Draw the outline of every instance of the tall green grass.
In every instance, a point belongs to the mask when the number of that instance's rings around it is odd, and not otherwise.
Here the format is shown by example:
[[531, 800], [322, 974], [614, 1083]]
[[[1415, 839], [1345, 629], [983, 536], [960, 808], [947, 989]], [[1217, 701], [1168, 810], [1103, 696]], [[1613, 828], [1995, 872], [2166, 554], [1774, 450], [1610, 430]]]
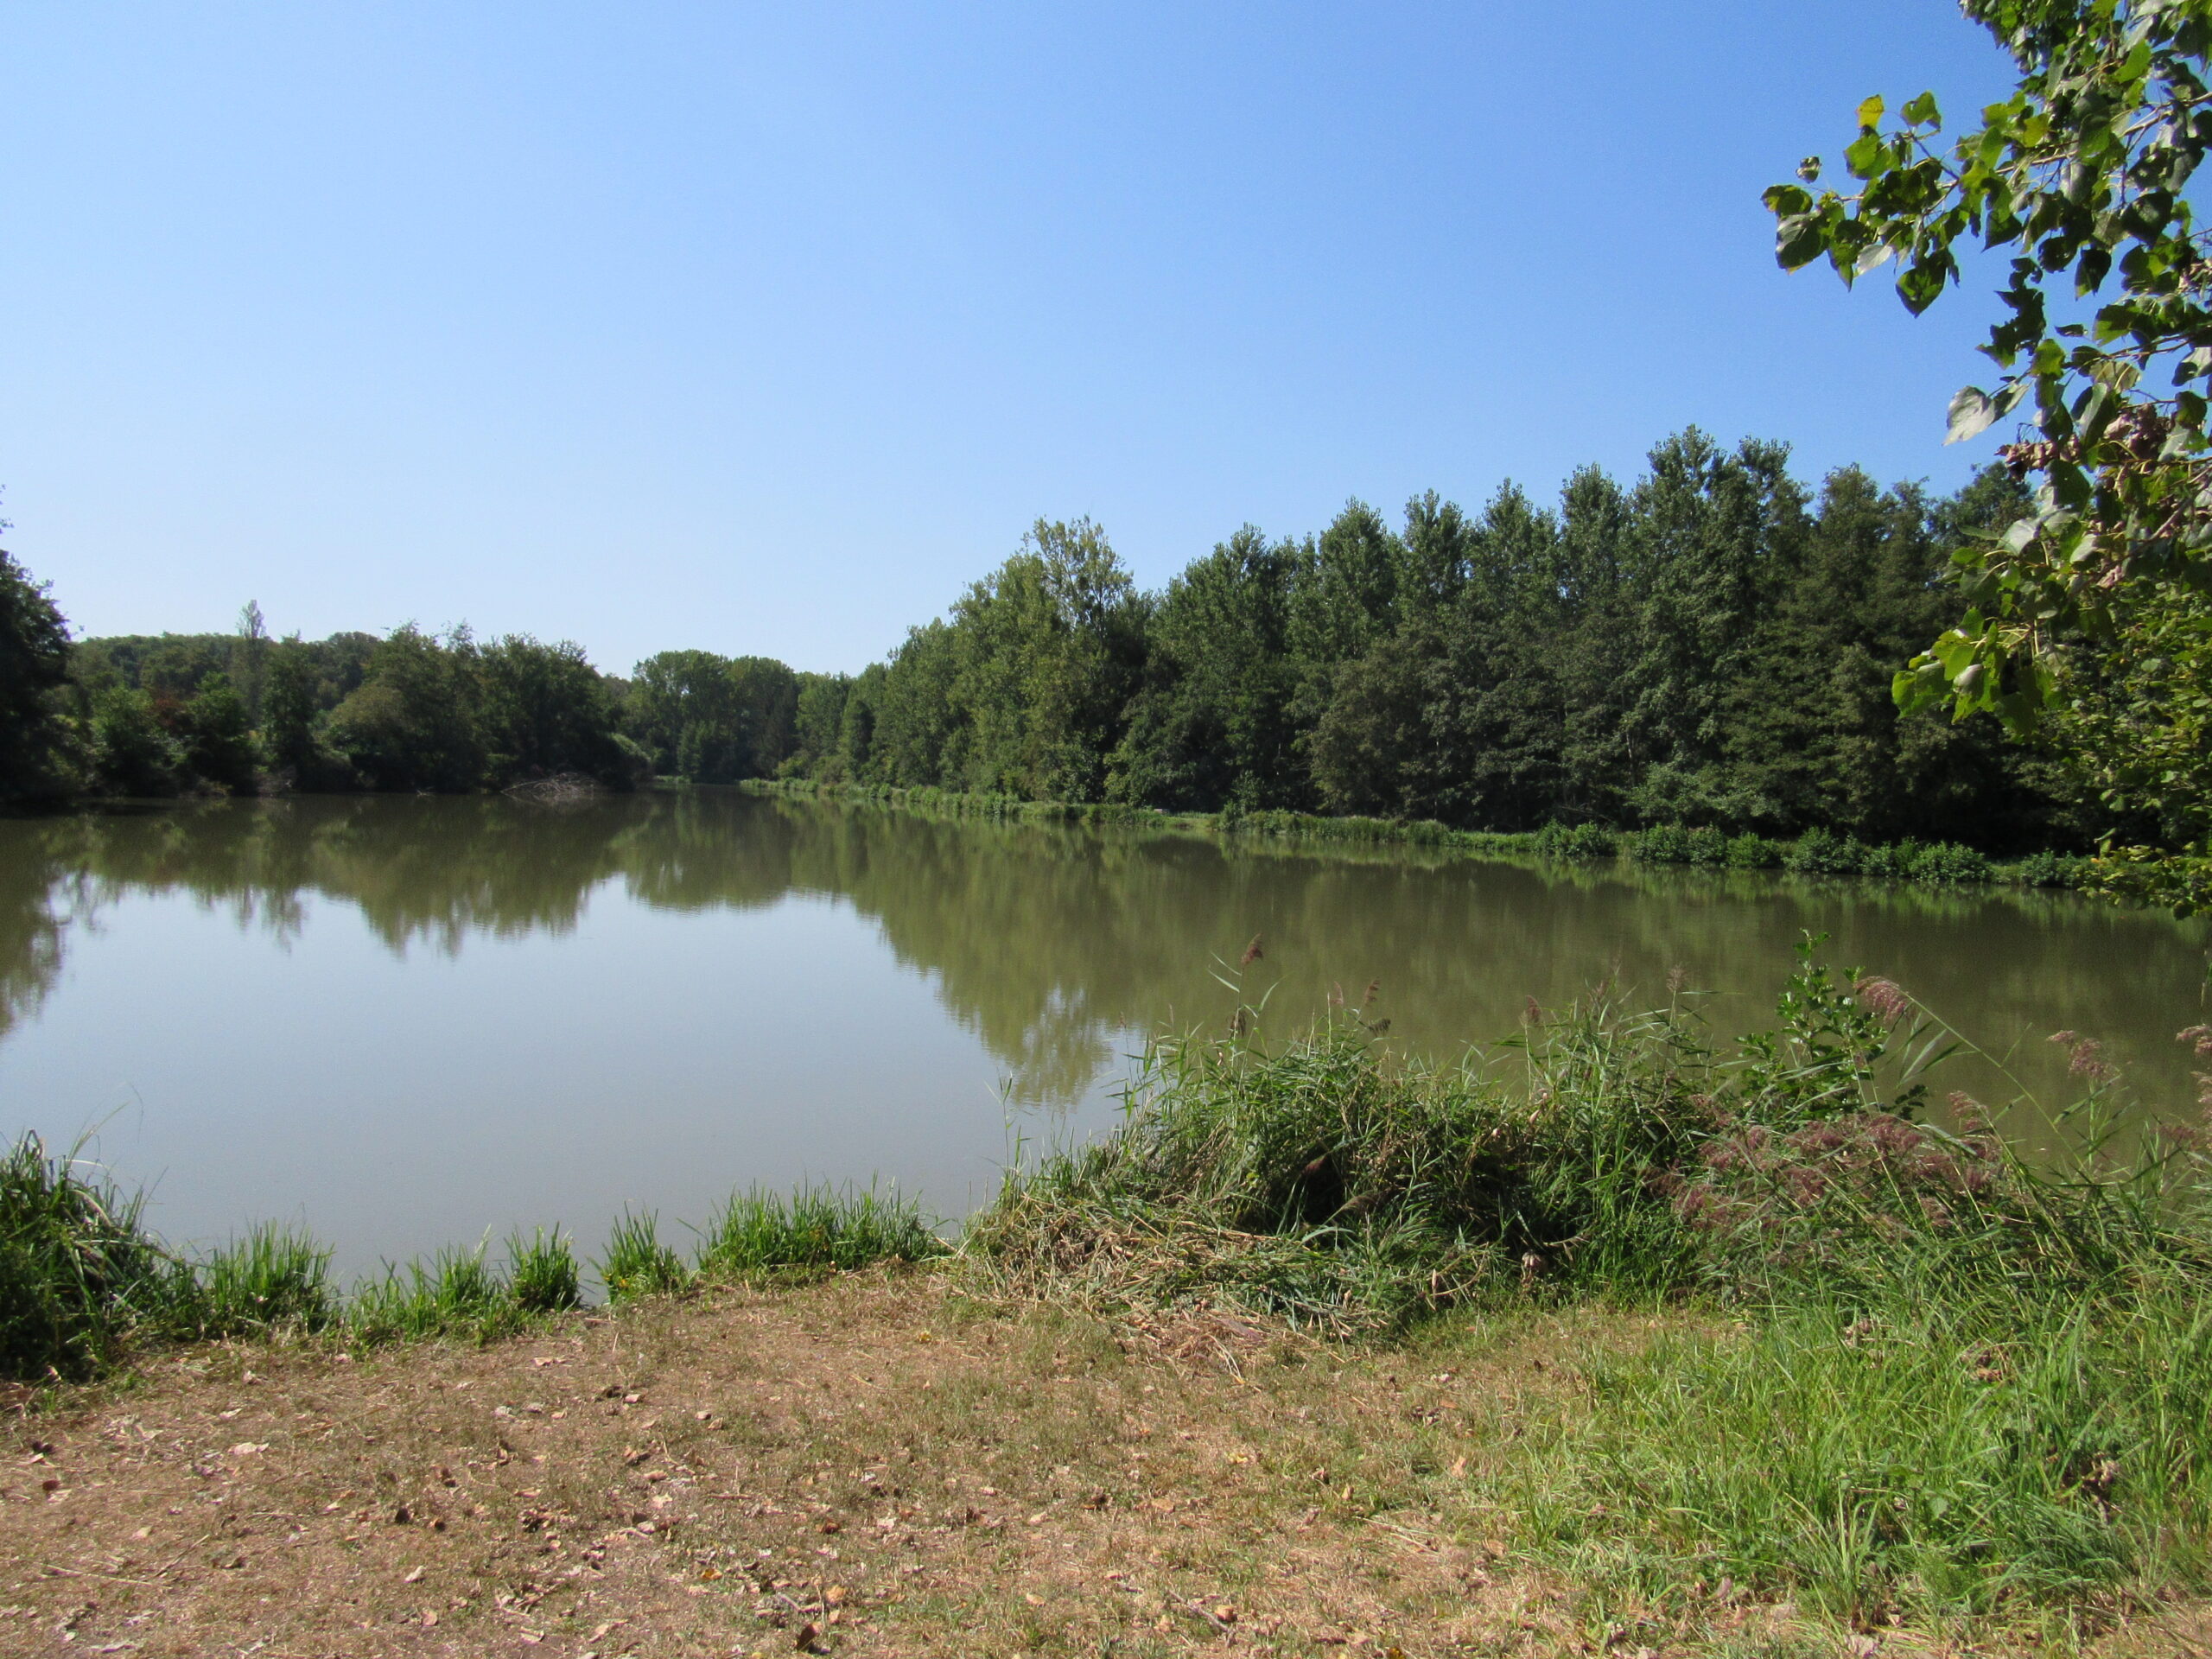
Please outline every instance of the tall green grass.
[[531, 1314], [554, 1314], [582, 1306], [581, 1276], [571, 1242], [556, 1228], [550, 1233], [537, 1229], [527, 1240], [518, 1231], [508, 1239], [508, 1294], [518, 1307]]
[[636, 1216], [626, 1210], [616, 1224], [598, 1267], [612, 1302], [619, 1303], [649, 1295], [673, 1294], [688, 1287], [691, 1275], [679, 1254], [659, 1240], [657, 1215], [650, 1211]]
[[546, 1318], [582, 1306], [581, 1275], [571, 1243], [557, 1228], [509, 1236], [504, 1267], [494, 1267], [483, 1243], [471, 1249], [448, 1247], [426, 1262], [387, 1267], [382, 1276], [360, 1285], [343, 1311], [342, 1325], [348, 1338], [365, 1344], [449, 1337], [490, 1340], [525, 1331]]
[[946, 1247], [914, 1203], [874, 1189], [836, 1188], [806, 1182], [790, 1195], [756, 1187], [734, 1191], [719, 1212], [700, 1230], [695, 1263], [690, 1266], [659, 1236], [657, 1215], [625, 1213], [615, 1227], [600, 1268], [611, 1300], [618, 1302], [683, 1291], [695, 1283], [744, 1281], [765, 1274], [849, 1271], [886, 1262], [917, 1262], [944, 1253]]
[[140, 1226], [141, 1199], [123, 1195], [97, 1170], [75, 1155], [51, 1156], [38, 1136], [26, 1134], [0, 1161], [0, 1373], [18, 1379], [90, 1376], [112, 1362], [138, 1328], [172, 1325], [183, 1291], [179, 1263]]
[[1495, 1068], [1389, 1057], [1355, 1014], [1332, 1020], [1277, 1053], [1249, 1036], [1155, 1041], [1124, 1098], [1125, 1122], [1114, 1135], [1013, 1173], [995, 1204], [970, 1224], [965, 1244], [983, 1271], [1027, 1294], [1080, 1296], [1103, 1305], [1224, 1303], [1339, 1334], [1385, 1331], [1456, 1301], [1523, 1282], [1659, 1294], [1687, 1277], [1683, 1218], [1651, 1188], [1655, 1173], [1682, 1161], [1719, 1120], [1700, 1083], [1710, 1064], [1694, 1027], [1671, 1010], [1641, 1015], [1608, 1009], [1539, 1026], [1505, 1050], [1525, 1086], [1507, 1087]]
[[487, 1261], [484, 1245], [471, 1249], [448, 1247], [429, 1261], [388, 1267], [383, 1278], [365, 1283], [357, 1292], [349, 1312], [349, 1325], [367, 1342], [419, 1339], [457, 1334], [492, 1337], [518, 1328], [525, 1321], [522, 1310], [506, 1295], [507, 1285]]
[[2010, 1601], [2076, 1602], [2137, 1582], [2156, 1586], [2202, 1582], [2207, 1458], [2212, 1455], [2212, 1330], [2200, 1285], [2167, 1278], [2105, 1303], [2057, 1296], [2011, 1305], [1961, 1299], [1869, 1306], [1818, 1300], [1777, 1305], [1738, 1331], [1671, 1338], [1637, 1357], [1599, 1363], [1588, 1374], [1589, 1405], [1578, 1421], [1555, 1430], [1510, 1492], [1536, 1542], [1586, 1575], [1620, 1575], [1655, 1595], [1700, 1577], [1783, 1592], [1862, 1625], [1902, 1615], [1986, 1614]]
[[1520, 1036], [1449, 1067], [1392, 1058], [1348, 1014], [1274, 1052], [1250, 1034], [1154, 1044], [1112, 1138], [1018, 1170], [968, 1237], [978, 1268], [1005, 1288], [1105, 1306], [1227, 1306], [1274, 1313], [1338, 1334], [1388, 1332], [1446, 1304], [1529, 1299], [1682, 1306], [1686, 1333], [1592, 1367], [1573, 1407], [1516, 1460], [1502, 1496], [1540, 1548], [1584, 1575], [1617, 1574], [1653, 1596], [1729, 1579], [1866, 1623], [1892, 1613], [1966, 1614], [2203, 1581], [2212, 1471], [2212, 1169], [2204, 1134], [2185, 1129], [2124, 1160], [2108, 1153], [2120, 1084], [2070, 1033], [2083, 1096], [2068, 1109], [2071, 1153], [2026, 1158], [1963, 1096], [1931, 1112], [1930, 1080], [1960, 1041], [1894, 985], [1824, 969], [1808, 950], [1769, 1031], [1711, 1042], [1689, 997], [1639, 1014], [1605, 1001], [1529, 1020]]
[[734, 1193], [701, 1236], [698, 1270], [709, 1277], [739, 1277], [776, 1270], [851, 1270], [885, 1260], [912, 1263], [943, 1253], [945, 1247], [912, 1202], [869, 1189], [836, 1189], [809, 1183], [802, 1185], [791, 1197], [758, 1187]]
[[327, 1274], [332, 1252], [302, 1232], [277, 1224], [267, 1224], [250, 1229], [245, 1236], [213, 1253], [197, 1269], [196, 1315], [200, 1334], [222, 1336], [321, 1332], [339, 1319], [339, 1299]]
[[0, 1160], [0, 1376], [25, 1381], [84, 1379], [101, 1373], [143, 1342], [318, 1331], [333, 1323], [337, 1309], [327, 1276], [328, 1251], [282, 1225], [259, 1226], [196, 1262], [172, 1252], [143, 1226], [143, 1198], [124, 1195], [79, 1152], [53, 1156], [36, 1135], [26, 1134]]

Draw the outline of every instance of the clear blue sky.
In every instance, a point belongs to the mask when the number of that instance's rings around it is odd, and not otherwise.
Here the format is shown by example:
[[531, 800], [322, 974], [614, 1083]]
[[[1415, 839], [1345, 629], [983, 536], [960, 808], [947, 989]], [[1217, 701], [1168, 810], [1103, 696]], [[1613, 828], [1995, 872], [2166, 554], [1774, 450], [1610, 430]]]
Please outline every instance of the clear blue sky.
[[1959, 116], [2008, 86], [2007, 64], [1947, 0], [1233, 4], [746, 5], [729, 3], [81, 4], [33, 0], [0, 12], [0, 482], [11, 551], [46, 579], [81, 633], [225, 628], [252, 596], [280, 632], [454, 623], [578, 639], [611, 670], [670, 645], [777, 655], [804, 669], [859, 668], [1007, 554], [1036, 516], [1097, 518], [1141, 581], [1155, 585], [1248, 519], [1276, 534], [1317, 530], [1353, 493], [1392, 511], [1429, 486], [1475, 506], [1509, 476], [1545, 497], [1584, 461], [1632, 476], [1653, 441], [1685, 424], [1787, 440], [1808, 478], [1846, 462], [1950, 487], [1988, 450], [1943, 448], [1942, 415], [1993, 308], [1983, 283], [1910, 320], [1882, 280], [1849, 295], [1825, 272], [1778, 273], [1758, 193], [1810, 150], [1837, 156], [1861, 97], [1931, 89]]

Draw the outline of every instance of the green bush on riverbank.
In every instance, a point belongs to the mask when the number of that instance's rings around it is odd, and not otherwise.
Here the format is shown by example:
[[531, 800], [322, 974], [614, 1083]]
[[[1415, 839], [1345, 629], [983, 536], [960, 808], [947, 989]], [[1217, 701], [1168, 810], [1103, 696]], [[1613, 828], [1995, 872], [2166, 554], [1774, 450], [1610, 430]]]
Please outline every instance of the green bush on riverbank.
[[122, 1196], [111, 1184], [81, 1172], [73, 1160], [49, 1159], [36, 1137], [26, 1135], [0, 1163], [0, 1375], [22, 1379], [86, 1376], [116, 1360], [130, 1334], [143, 1326], [168, 1327], [179, 1299], [176, 1264], [140, 1226], [141, 1199]]

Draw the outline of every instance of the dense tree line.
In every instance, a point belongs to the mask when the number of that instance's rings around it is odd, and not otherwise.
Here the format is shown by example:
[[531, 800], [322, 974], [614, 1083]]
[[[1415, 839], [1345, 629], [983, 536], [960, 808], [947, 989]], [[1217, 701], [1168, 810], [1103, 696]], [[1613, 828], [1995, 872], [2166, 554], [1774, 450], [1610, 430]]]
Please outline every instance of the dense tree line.
[[772, 773], [792, 753], [802, 694], [801, 677], [779, 660], [760, 658], [728, 659], [702, 650], [664, 652], [637, 664], [624, 710], [628, 728], [662, 775], [681, 776], [699, 783], [724, 784]]
[[1945, 575], [1974, 532], [2019, 512], [2019, 486], [1994, 471], [1948, 498], [1841, 468], [1812, 491], [1789, 474], [1782, 446], [1750, 441], [1728, 449], [1693, 429], [1660, 443], [1634, 484], [1585, 468], [1548, 505], [1509, 484], [1476, 513], [1427, 493], [1396, 522], [1354, 500], [1319, 534], [1278, 540], [1247, 525], [1154, 594], [1139, 590], [1097, 524], [1040, 521], [1013, 555], [882, 660], [855, 676], [798, 673], [774, 659], [671, 650], [639, 663], [626, 681], [600, 674], [574, 645], [417, 631], [273, 640], [251, 607], [234, 635], [91, 639], [69, 647], [48, 600], [10, 563], [5, 766], [15, 795], [71, 787], [148, 794], [194, 787], [465, 791], [567, 772], [621, 785], [653, 773], [714, 784], [775, 776], [1198, 810], [1367, 813], [1504, 830], [1588, 823], [1964, 842], [1997, 851], [2082, 844], [2110, 827], [2063, 767], [1988, 721], [1897, 713], [1891, 674], [1964, 608]]
[[2096, 828], [2061, 771], [1986, 721], [1898, 715], [1890, 693], [1892, 672], [1962, 609], [1943, 576], [1968, 533], [2018, 512], [2017, 486], [1996, 472], [1947, 499], [1840, 469], [1813, 493], [1789, 474], [1782, 447], [1752, 442], [1726, 449], [1693, 429], [1661, 443], [1633, 486], [1586, 468], [1547, 507], [1510, 485], [1473, 515], [1432, 493], [1410, 502], [1400, 526], [1355, 500], [1319, 536], [1276, 541], [1248, 525], [1152, 595], [1138, 593], [1096, 525], [1040, 524], [1020, 552], [876, 667], [806, 690], [816, 709], [787, 767], [823, 779], [1198, 810], [1279, 809], [1404, 817], [1499, 830], [1580, 823], [1700, 825], [1788, 836], [1816, 826], [1877, 842], [1915, 836], [2005, 849], [2081, 841]]
[[70, 651], [67, 626], [43, 584], [36, 583], [10, 556], [0, 550], [0, 799], [47, 797], [66, 792], [73, 781], [67, 760], [72, 736], [60, 713], [61, 693], [68, 677]]

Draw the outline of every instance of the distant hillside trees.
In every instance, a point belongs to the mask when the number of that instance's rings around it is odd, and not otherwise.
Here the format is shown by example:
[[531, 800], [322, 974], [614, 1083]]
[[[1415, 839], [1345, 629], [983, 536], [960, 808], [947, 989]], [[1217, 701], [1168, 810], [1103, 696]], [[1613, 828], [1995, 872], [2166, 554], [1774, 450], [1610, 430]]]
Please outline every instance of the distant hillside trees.
[[651, 758], [656, 772], [702, 783], [724, 784], [773, 774], [793, 749], [800, 698], [799, 677], [780, 661], [754, 657], [728, 658], [700, 649], [664, 652], [635, 665], [625, 712], [630, 734]]
[[544, 643], [527, 635], [510, 634], [483, 649], [480, 658], [480, 705], [478, 715], [486, 747], [486, 771], [493, 779], [536, 779], [566, 774], [583, 775], [605, 783], [628, 782], [634, 769], [631, 755], [617, 736], [618, 705], [608, 685], [575, 642]]
[[1088, 519], [1038, 522], [1016, 553], [960, 597], [948, 619], [915, 629], [884, 668], [861, 675], [847, 690], [833, 766], [841, 775], [873, 781], [921, 781], [961, 790], [1058, 800], [1098, 799], [1104, 793], [1132, 703], [1144, 680], [1150, 600], [1138, 591], [1101, 530]]
[[86, 732], [89, 779], [97, 791], [127, 796], [160, 796], [177, 793], [188, 782], [181, 745], [160, 718], [153, 695], [143, 690], [118, 684], [105, 687], [90, 697]]
[[488, 753], [482, 717], [483, 690], [480, 654], [467, 630], [458, 630], [444, 640], [410, 625], [396, 630], [376, 649], [362, 683], [332, 712], [326, 728], [326, 739], [370, 787], [385, 790], [457, 791], [476, 787], [486, 779]]
[[573, 642], [550, 644], [514, 633], [480, 646], [466, 627], [440, 638], [410, 626], [397, 629], [376, 648], [361, 683], [329, 713], [321, 738], [371, 787], [452, 792], [567, 775], [586, 777], [608, 786], [628, 787], [640, 772], [642, 759], [617, 733], [618, 702], [605, 680]]
[[1314, 556], [1311, 545], [1270, 542], [1249, 524], [1172, 581], [1150, 614], [1144, 669], [1112, 758], [1110, 788], [1119, 798], [1178, 810], [1205, 809], [1234, 802], [1244, 807], [1307, 807], [1312, 794], [1297, 753], [1300, 664], [1291, 650], [1293, 589], [1296, 573]]

